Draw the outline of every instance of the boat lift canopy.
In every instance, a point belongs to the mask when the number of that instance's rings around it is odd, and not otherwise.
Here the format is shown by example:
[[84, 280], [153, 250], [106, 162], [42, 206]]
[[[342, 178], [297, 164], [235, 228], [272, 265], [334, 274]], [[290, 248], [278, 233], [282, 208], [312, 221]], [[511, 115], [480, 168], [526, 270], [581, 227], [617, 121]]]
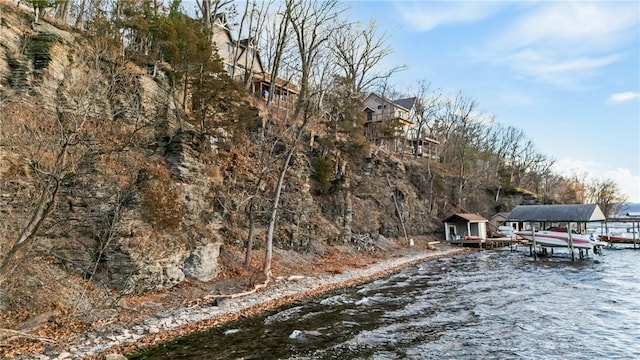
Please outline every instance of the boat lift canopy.
[[[601, 222], [607, 219], [597, 204], [571, 204], [569, 205], [520, 205], [515, 208], [507, 218], [506, 221], [519, 222], [528, 222], [531, 224], [534, 222], [544, 223], [567, 222], [568, 246], [570, 248], [572, 260], [575, 260], [574, 247], [570, 229], [571, 223]], [[536, 253], [535, 249], [536, 245], [535, 231], [532, 225], [531, 227], [533, 246], [532, 245], [534, 260], [536, 257]], [[580, 257], [582, 257], [582, 250], [580, 250]], [[596, 246], [593, 250], [596, 251]]]
[[586, 222], [605, 221], [606, 217], [597, 204], [571, 204], [569, 205], [519, 205], [508, 215], [505, 221], [516, 222]]

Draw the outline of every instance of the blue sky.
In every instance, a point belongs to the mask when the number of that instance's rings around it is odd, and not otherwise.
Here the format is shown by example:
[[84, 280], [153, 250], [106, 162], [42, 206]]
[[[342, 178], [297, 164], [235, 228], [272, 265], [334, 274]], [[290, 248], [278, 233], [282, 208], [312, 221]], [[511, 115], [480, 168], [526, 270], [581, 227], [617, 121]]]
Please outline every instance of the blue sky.
[[349, 19], [366, 21], [375, 20], [379, 30], [390, 35], [389, 44], [395, 52], [386, 59], [386, 67], [403, 64], [409, 68], [394, 76], [392, 82], [396, 90], [409, 94], [418, 87], [418, 80], [426, 80], [447, 94], [454, 95], [459, 92], [478, 101], [481, 110], [496, 117], [499, 123], [520, 128], [535, 142], [538, 151], [556, 159], [556, 171], [570, 175], [575, 172], [597, 178], [612, 178], [631, 201], [640, 202], [640, 1], [549, 1], [535, 2], [471, 1], [350, 1]]

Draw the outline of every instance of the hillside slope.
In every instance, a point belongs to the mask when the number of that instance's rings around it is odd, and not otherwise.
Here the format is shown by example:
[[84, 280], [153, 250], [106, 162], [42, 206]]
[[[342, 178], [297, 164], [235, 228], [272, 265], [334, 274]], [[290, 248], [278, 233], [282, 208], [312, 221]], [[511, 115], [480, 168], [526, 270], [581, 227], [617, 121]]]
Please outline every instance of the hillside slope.
[[[0, 300], [0, 327], [30, 331], [45, 325], [59, 330], [72, 323], [82, 327], [122, 310], [123, 298], [177, 287], [242, 276], [243, 286], [257, 283], [266, 231], [283, 148], [275, 146], [267, 151], [260, 139], [259, 124], [280, 119], [265, 120], [266, 112], [259, 102], [247, 95], [236, 98], [243, 111], [226, 115], [229, 124], [215, 143], [182, 119], [190, 116], [176, 107], [175, 97], [164, 73], [141, 67], [113, 53], [95, 39], [45, 20], [33, 25], [30, 14], [2, 2], [0, 61], [0, 212], [3, 218], [0, 230], [1, 277]], [[307, 134], [287, 173], [274, 240], [278, 253], [274, 271], [285, 276], [288, 270], [318, 266], [318, 258], [357, 258], [357, 251], [384, 251], [406, 245], [406, 237], [437, 236], [441, 229], [440, 220], [454, 209], [488, 214], [504, 205], [495, 204], [489, 192], [470, 193], [466, 202], [474, 208], [459, 209], [452, 203], [449, 171], [434, 160], [397, 156], [373, 147], [363, 156], [340, 155], [341, 161], [321, 163], [325, 152], [311, 134]], [[255, 214], [254, 268], [243, 268], [241, 259], [251, 226], [249, 214]], [[278, 144], [287, 145], [285, 130]]]

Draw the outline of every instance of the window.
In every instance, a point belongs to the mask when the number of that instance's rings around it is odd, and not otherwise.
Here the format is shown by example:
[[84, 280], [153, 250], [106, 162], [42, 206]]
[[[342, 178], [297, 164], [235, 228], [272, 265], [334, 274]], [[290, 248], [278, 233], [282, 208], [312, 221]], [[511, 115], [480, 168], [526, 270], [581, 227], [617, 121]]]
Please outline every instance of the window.
[[367, 121], [370, 122], [373, 120], [373, 113], [371, 111], [367, 111], [366, 118]]

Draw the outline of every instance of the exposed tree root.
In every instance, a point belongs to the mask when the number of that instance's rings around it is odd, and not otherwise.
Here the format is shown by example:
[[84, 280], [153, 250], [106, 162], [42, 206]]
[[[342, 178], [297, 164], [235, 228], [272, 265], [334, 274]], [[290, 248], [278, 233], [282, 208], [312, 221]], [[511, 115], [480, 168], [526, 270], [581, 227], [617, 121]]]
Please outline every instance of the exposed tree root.
[[32, 335], [27, 333], [9, 329], [0, 328], [0, 340], [5, 340], [0, 343], [0, 347], [5, 346], [5, 343], [7, 343], [14, 339], [18, 338], [22, 338], [22, 337], [50, 344], [55, 344], [55, 341], [50, 338]]

